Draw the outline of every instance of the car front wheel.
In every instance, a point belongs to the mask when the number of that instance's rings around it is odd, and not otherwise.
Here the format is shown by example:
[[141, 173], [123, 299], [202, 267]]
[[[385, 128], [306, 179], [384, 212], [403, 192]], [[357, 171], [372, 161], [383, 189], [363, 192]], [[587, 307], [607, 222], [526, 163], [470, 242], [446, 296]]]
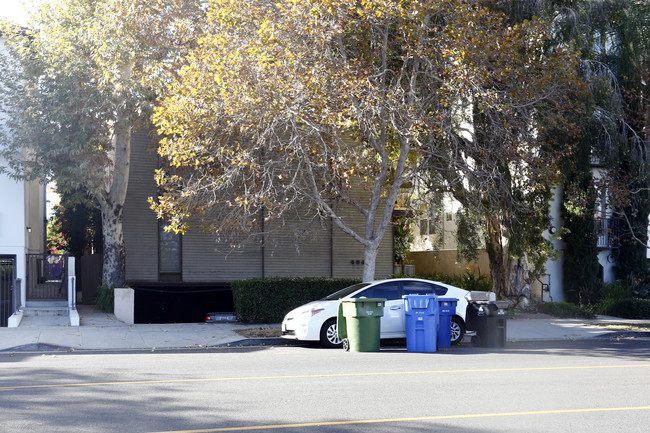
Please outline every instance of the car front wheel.
[[320, 337], [320, 341], [322, 346], [328, 348], [340, 348], [342, 345], [342, 340], [338, 336], [337, 327], [337, 323], [336, 318], [331, 318], [325, 322], [321, 330]]
[[451, 318], [451, 345], [457, 345], [462, 341], [465, 334], [465, 327], [463, 321], [459, 317], [453, 316]]

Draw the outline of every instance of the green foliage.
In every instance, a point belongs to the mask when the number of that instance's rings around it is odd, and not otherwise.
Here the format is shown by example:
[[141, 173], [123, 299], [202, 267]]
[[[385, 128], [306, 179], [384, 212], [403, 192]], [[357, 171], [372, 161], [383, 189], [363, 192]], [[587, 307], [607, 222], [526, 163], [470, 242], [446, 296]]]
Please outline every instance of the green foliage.
[[632, 319], [650, 319], [650, 299], [628, 298], [624, 298], [616, 301], [607, 306], [607, 308], [604, 314], [617, 317]]
[[464, 208], [457, 212], [457, 224], [456, 237], [458, 248], [457, 253], [459, 258], [468, 262], [472, 262], [478, 260], [478, 251], [481, 246], [481, 236], [482, 234], [480, 229], [482, 222], [479, 217]]
[[89, 195], [82, 190], [76, 190], [71, 192], [66, 192], [60, 193], [60, 202], [55, 208], [55, 218], [58, 223], [59, 230], [64, 234], [68, 242], [67, 249], [68, 253], [76, 257], [82, 256], [88, 251], [92, 251], [96, 253], [102, 252], [103, 241], [102, 236], [102, 227], [101, 214], [94, 201]]
[[592, 308], [587, 306], [581, 305], [579, 306], [571, 303], [561, 302], [549, 302], [543, 304], [543, 312], [552, 316], [562, 318], [582, 318], [591, 319], [595, 318], [595, 314]]
[[410, 251], [410, 248], [414, 240], [413, 227], [413, 218], [402, 218], [394, 223], [394, 253], [396, 262], [403, 263], [407, 255]]
[[48, 221], [47, 226], [47, 233], [46, 237], [47, 241], [47, 251], [51, 254], [68, 254], [68, 247], [69, 247], [67, 238], [63, 232], [61, 221], [55, 216]]
[[96, 297], [95, 304], [96, 308], [102, 311], [110, 313], [114, 313], [114, 290], [106, 285], [101, 285], [98, 289], [97, 299]]
[[634, 274], [630, 274], [627, 279], [628, 291], [630, 297], [646, 299], [650, 299], [650, 275], [643, 278], [634, 278]]
[[468, 269], [465, 274], [459, 275], [451, 275], [439, 273], [424, 275], [418, 275], [417, 278], [420, 278], [444, 283], [459, 287], [469, 291], [493, 291], [493, 287], [491, 279], [486, 275], [482, 275], [479, 270], [477, 275], [473, 273]]
[[301, 305], [324, 297], [343, 288], [361, 282], [357, 279], [340, 279], [309, 277], [276, 277], [268, 278], [232, 281], [233, 298], [237, 315], [244, 323], [279, 323], [289, 311]]
[[563, 287], [569, 301], [576, 304], [581, 303], [593, 304], [598, 301], [598, 293], [600, 288], [598, 279], [599, 269], [595, 216], [597, 194], [594, 186], [591, 171], [591, 142], [584, 137], [580, 142], [575, 152], [565, 160], [563, 169], [564, 179], [564, 194], [562, 204], [562, 216], [565, 223], [561, 233], [566, 245], [563, 257]]

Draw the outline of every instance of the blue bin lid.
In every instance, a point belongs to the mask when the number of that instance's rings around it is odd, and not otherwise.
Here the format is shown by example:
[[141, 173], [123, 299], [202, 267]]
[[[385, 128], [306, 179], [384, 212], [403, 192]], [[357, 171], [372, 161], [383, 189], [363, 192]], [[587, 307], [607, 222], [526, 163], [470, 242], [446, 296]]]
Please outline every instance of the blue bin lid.
[[433, 300], [434, 302], [438, 297], [434, 294], [427, 294], [423, 295], [415, 294], [409, 295], [403, 295], [402, 298], [407, 302], [409, 307], [413, 309], [427, 309], [429, 306], [429, 302]]

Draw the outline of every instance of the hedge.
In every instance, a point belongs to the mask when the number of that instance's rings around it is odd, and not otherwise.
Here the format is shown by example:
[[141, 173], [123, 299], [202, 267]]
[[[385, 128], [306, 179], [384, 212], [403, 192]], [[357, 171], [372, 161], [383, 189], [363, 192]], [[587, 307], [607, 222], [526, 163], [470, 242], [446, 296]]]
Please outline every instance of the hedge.
[[650, 299], [632, 298], [626, 298], [615, 301], [607, 307], [605, 314], [616, 317], [632, 319], [650, 319]]
[[548, 302], [543, 304], [543, 312], [558, 318], [582, 318], [591, 319], [595, 318], [595, 314], [590, 308], [583, 306], [578, 306], [574, 304], [565, 302]]
[[269, 278], [242, 280], [232, 282], [232, 288], [235, 311], [240, 320], [245, 323], [280, 323], [288, 312], [301, 305], [324, 297], [343, 288], [360, 282], [360, 279], [341, 279], [310, 277], [275, 277]]

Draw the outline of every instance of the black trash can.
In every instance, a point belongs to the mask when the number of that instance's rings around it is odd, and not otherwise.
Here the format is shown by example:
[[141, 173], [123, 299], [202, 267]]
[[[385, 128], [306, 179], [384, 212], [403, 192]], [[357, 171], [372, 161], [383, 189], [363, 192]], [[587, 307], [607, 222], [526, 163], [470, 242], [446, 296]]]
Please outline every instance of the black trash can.
[[472, 337], [472, 345], [479, 347], [505, 347], [506, 337], [507, 315], [507, 302], [481, 301], [470, 301], [468, 307], [467, 313], [468, 329], [476, 332], [476, 335]]
[[495, 304], [498, 309], [496, 314], [497, 318], [497, 345], [500, 347], [505, 347], [507, 338], [507, 323], [508, 309], [509, 305], [508, 302], [502, 301], [497, 301]]

